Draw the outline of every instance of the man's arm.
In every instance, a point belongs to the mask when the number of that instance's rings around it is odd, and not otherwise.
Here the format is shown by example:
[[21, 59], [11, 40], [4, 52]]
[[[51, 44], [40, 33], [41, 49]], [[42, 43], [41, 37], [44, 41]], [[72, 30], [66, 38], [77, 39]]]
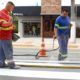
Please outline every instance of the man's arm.
[[1, 26], [0, 31], [1, 29], [4, 30], [14, 30], [16, 28], [13, 24], [12, 22], [6, 22], [5, 20], [1, 20], [3, 21], [0, 21], [0, 28]]
[[54, 38], [58, 37], [57, 36], [57, 32], [59, 24], [59, 19], [57, 18], [55, 22], [54, 31], [53, 39]]
[[7, 22], [3, 21], [1, 26], [5, 28], [7, 28], [13, 25], [13, 23], [11, 22]]
[[1, 10], [0, 13], [0, 26], [4, 28], [7, 28], [13, 25], [12, 17], [9, 18], [11, 19], [7, 21], [7, 18], [4, 16], [6, 16]]

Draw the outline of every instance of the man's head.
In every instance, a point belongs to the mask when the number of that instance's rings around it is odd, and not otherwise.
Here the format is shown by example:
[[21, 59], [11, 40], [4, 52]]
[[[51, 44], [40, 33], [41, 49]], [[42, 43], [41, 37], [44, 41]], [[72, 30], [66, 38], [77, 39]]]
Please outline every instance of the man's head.
[[6, 5], [5, 9], [9, 12], [13, 11], [13, 10], [15, 6], [13, 2], [9, 1]]
[[62, 9], [61, 14], [61, 15], [65, 17], [66, 16], [68, 16], [68, 10], [64, 9]]

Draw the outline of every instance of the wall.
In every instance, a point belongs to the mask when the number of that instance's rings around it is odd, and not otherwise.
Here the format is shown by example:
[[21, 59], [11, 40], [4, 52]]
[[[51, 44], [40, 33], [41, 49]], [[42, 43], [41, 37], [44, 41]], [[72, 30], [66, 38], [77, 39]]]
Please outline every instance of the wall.
[[41, 5], [41, 14], [46, 14], [44, 15], [49, 14], [60, 14], [61, 12], [61, 0], [42, 0]]

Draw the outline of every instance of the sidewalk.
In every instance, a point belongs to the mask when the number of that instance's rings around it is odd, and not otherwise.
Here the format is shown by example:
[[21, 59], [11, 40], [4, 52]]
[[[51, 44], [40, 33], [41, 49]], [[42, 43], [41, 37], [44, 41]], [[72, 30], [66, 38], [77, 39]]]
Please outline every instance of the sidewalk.
[[[30, 38], [20, 38], [17, 42], [13, 42], [13, 47], [16, 48], [41, 48], [41, 38], [35, 38], [37, 37], [33, 38], [34, 37]], [[57, 46], [58, 48], [58, 44], [57, 40], [55, 40], [53, 44], [53, 41], [53, 39], [51, 38], [46, 38], [44, 39], [45, 45], [45, 47], [46, 49], [51, 48], [49, 49], [53, 48], [53, 45], [54, 44], [55, 49]], [[79, 49], [80, 47], [80, 38], [77, 38], [76, 41], [76, 43], [71, 43], [69, 40], [69, 46], [68, 44], [69, 48]]]

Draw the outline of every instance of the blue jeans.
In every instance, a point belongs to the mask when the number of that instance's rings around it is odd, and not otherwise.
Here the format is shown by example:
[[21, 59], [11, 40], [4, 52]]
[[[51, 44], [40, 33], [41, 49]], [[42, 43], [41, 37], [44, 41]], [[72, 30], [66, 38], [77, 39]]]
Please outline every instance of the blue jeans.
[[0, 65], [3, 65], [6, 59], [9, 60], [13, 60], [13, 53], [12, 40], [0, 40]]
[[67, 55], [68, 51], [68, 45], [69, 35], [62, 34], [58, 36], [58, 41], [60, 49], [59, 52], [61, 55]]

